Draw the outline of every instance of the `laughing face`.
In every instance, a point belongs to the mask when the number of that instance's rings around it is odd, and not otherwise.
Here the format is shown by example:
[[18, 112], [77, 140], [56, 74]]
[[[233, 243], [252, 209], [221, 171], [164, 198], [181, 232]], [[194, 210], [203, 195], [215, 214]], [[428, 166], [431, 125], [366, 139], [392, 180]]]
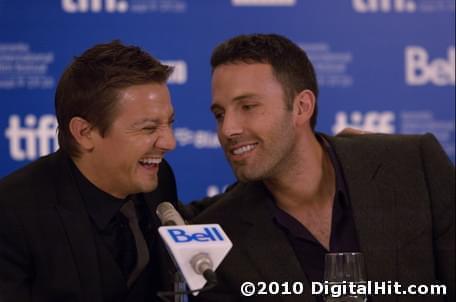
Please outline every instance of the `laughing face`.
[[142, 85], [134, 85], [120, 90], [115, 117], [112, 124], [103, 137], [96, 130], [94, 134], [94, 142], [91, 159], [92, 171], [91, 180], [105, 191], [116, 197], [123, 198], [130, 194], [153, 191], [157, 187], [158, 181], [157, 177], [158, 167], [165, 153], [175, 148], [175, 141], [172, 128], [174, 113], [168, 89], [165, 84], [144, 84]]
[[292, 112], [286, 109], [285, 98], [282, 86], [275, 77], [269, 64], [246, 64], [241, 63], [221, 65], [214, 70], [212, 81], [212, 94], [213, 100], [211, 109], [217, 121], [217, 129], [220, 142], [237, 178], [241, 181], [248, 181], [263, 180], [276, 177], [285, 170], [293, 152], [295, 137], [295, 133], [292, 122]]

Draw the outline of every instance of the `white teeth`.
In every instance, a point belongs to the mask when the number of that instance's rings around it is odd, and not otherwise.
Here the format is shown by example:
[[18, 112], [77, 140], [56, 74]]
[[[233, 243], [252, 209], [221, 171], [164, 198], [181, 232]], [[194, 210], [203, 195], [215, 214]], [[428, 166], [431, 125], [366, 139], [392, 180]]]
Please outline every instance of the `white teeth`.
[[254, 149], [255, 147], [256, 146], [252, 144], [250, 145], [243, 146], [239, 148], [232, 151], [233, 154], [238, 155], [245, 153]]
[[147, 165], [154, 164], [159, 164], [162, 160], [162, 158], [144, 158], [146, 159], [141, 159], [139, 162], [143, 164], [149, 164]]
[[152, 159], [152, 163], [157, 164], [161, 163], [162, 159], [160, 158], [154, 158], [156, 159]]

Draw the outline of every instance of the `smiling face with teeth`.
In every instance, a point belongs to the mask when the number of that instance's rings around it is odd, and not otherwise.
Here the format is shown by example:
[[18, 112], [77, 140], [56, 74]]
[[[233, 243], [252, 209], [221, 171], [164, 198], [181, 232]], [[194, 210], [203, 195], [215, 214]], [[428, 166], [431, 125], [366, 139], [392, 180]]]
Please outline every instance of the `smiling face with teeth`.
[[213, 100], [211, 109], [217, 121], [217, 129], [220, 142], [237, 178], [242, 181], [263, 180], [276, 177], [287, 169], [296, 157], [294, 153], [295, 149], [295, 137], [296, 133], [293, 123], [293, 115], [291, 110], [287, 109], [283, 88], [273, 74], [271, 66], [267, 64], [257, 63], [253, 64], [237, 63], [220, 65], [214, 69], [212, 80], [212, 92]]
[[95, 185], [102, 190], [119, 198], [124, 198], [130, 194], [153, 191], [157, 187], [158, 181], [157, 174], [159, 165], [165, 153], [175, 148], [175, 140], [173, 134], [172, 125], [174, 118], [174, 112], [171, 104], [169, 92], [166, 84], [151, 83], [153, 84], [132, 85], [119, 91], [115, 117], [108, 131], [102, 137], [97, 129], [91, 128], [83, 141], [85, 151], [80, 159], [75, 162], [83, 174]]

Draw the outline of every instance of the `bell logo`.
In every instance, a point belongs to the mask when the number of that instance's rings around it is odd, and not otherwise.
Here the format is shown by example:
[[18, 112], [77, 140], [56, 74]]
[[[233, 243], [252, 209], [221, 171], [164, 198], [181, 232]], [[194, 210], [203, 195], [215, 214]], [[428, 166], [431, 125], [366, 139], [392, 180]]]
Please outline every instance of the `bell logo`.
[[124, 13], [128, 11], [128, 2], [125, 0], [61, 0], [62, 8], [65, 12], [70, 13], [89, 13], [87, 12], [96, 13], [102, 12], [113, 13]]
[[34, 115], [30, 114], [25, 117], [24, 121], [25, 127], [21, 127], [20, 118], [18, 115], [13, 115], [9, 117], [9, 125], [5, 132], [5, 136], [9, 141], [9, 147], [10, 155], [15, 161], [29, 160], [33, 160], [40, 156], [46, 155], [58, 149], [58, 143], [56, 135], [57, 127], [57, 121], [54, 115], [42, 115], [39, 119]]
[[373, 13], [382, 12], [387, 13], [391, 12], [406, 13], [412, 13], [416, 11], [416, 4], [414, 0], [352, 0], [352, 4], [355, 11], [359, 13]]
[[364, 115], [358, 111], [354, 111], [349, 115], [345, 112], [337, 112], [335, 118], [335, 123], [332, 128], [333, 134], [337, 134], [345, 128], [349, 127], [359, 129], [365, 131], [380, 133], [395, 133], [395, 125], [394, 127], [395, 116], [394, 112], [388, 111], [381, 112], [373, 111], [366, 112]]
[[449, 47], [447, 51], [447, 58], [436, 58], [430, 61], [428, 52], [424, 48], [417, 46], [410, 46], [405, 49], [405, 80], [408, 85], [417, 86], [425, 85], [431, 83], [437, 86], [455, 85], [455, 47]]
[[187, 233], [185, 229], [179, 228], [171, 228], [167, 229], [168, 233], [175, 243], [185, 243], [193, 241], [199, 242], [218, 241], [224, 241], [224, 238], [216, 227], [204, 227], [202, 232]]

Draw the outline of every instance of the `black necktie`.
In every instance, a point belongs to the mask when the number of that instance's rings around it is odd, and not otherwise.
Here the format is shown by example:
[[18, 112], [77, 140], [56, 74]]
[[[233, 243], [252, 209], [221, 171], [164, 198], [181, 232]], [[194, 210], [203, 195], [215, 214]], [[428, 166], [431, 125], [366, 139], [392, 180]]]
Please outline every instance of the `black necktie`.
[[149, 251], [145, 240], [142, 232], [139, 226], [138, 220], [134, 203], [132, 200], [130, 200], [124, 204], [120, 210], [120, 211], [127, 219], [129, 228], [133, 236], [136, 253], [136, 257], [133, 257], [126, 255], [126, 258], [132, 259], [136, 258], [136, 262], [132, 270], [128, 270], [129, 272], [127, 283], [127, 286], [130, 287], [134, 282], [147, 265], [149, 261]]

